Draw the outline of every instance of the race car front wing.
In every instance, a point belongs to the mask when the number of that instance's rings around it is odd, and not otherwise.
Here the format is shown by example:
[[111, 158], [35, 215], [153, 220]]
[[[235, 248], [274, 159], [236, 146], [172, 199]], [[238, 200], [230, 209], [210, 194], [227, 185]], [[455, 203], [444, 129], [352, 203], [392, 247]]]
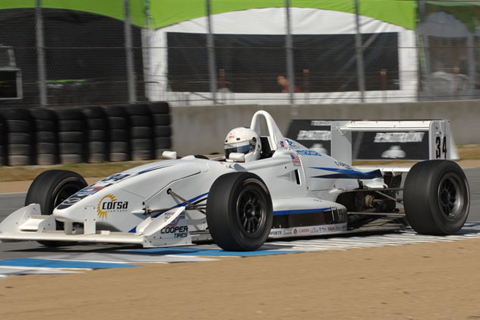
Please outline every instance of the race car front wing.
[[96, 211], [94, 207], [90, 207], [85, 208], [85, 219], [83, 224], [83, 228], [74, 228], [73, 224], [69, 221], [65, 222], [63, 230], [56, 230], [57, 222], [53, 215], [41, 215], [40, 204], [31, 204], [16, 211], [7, 217], [0, 225], [0, 242], [6, 242], [22, 240], [69, 242], [109, 243], [130, 244], [137, 244], [146, 247], [180, 246], [193, 244], [188, 227], [185, 212], [185, 207], [181, 207], [164, 213], [156, 218], [149, 217], [137, 226], [134, 232], [127, 233], [123, 232], [115, 232], [107, 230], [96, 230]]

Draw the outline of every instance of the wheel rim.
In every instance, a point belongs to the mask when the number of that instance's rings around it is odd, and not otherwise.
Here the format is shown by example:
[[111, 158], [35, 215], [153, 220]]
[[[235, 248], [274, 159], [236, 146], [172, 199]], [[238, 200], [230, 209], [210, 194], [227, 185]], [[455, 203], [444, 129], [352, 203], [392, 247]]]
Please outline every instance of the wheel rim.
[[453, 220], [459, 216], [463, 213], [464, 202], [465, 196], [465, 191], [460, 187], [460, 183], [457, 177], [451, 174], [443, 177], [439, 185], [438, 192], [438, 198], [440, 209], [447, 219]]
[[265, 224], [267, 211], [265, 202], [261, 194], [255, 188], [251, 187], [249, 188], [245, 188], [239, 196], [237, 203], [237, 216], [239, 220], [240, 225], [242, 229], [246, 234], [250, 236], [254, 236], [258, 233], [261, 233]]
[[81, 189], [78, 186], [70, 184], [65, 184], [67, 185], [62, 186], [55, 196], [53, 206], [55, 208], [68, 198], [75, 193]]

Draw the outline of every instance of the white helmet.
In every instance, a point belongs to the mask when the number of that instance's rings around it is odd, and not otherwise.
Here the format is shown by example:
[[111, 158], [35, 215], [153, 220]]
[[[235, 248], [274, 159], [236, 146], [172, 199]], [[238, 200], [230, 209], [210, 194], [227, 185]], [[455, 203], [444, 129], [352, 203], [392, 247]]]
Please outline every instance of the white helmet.
[[232, 153], [241, 153], [245, 154], [245, 162], [248, 162], [257, 160], [260, 158], [261, 148], [261, 143], [260, 138], [257, 133], [253, 130], [248, 128], [240, 127], [232, 130], [227, 134], [224, 147], [225, 149], [225, 158], [229, 160], [229, 155]]

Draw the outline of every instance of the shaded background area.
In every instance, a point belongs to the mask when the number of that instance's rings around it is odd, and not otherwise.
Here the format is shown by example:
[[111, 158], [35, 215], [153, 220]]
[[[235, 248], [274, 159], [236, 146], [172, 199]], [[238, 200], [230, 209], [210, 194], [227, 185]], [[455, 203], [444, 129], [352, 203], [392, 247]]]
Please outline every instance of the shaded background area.
[[[150, 101], [167, 101], [175, 105], [244, 104], [300, 104], [382, 102], [404, 102], [478, 99], [480, 95], [480, 29], [477, 22], [480, 18], [480, 4], [476, 2], [409, 0], [327, 0], [320, 2], [305, 0], [264, 0], [252, 1], [228, 0], [186, 1], [160, 0], [154, 1], [122, 0], [67, 2], [59, 0], [40, 1], [30, 0], [4, 0], [0, 5], [0, 106], [47, 106], [108, 104]], [[289, 95], [280, 95], [286, 89], [277, 82], [277, 75], [283, 75], [299, 89]]]
[[[42, 9], [44, 38], [46, 75], [48, 103], [52, 105], [68, 105], [110, 103], [115, 103], [128, 101], [127, 70], [123, 21], [100, 15], [77, 11], [50, 9]], [[38, 55], [36, 32], [36, 18], [34, 9], [12, 9], [10, 10], [0, 10], [0, 44], [14, 51], [14, 64], [21, 72], [23, 91], [23, 97], [20, 101], [12, 100], [3, 101], [3, 104], [13, 105], [40, 105], [39, 96], [37, 59]], [[143, 70], [141, 46], [141, 28], [132, 26], [132, 39], [134, 47], [134, 67], [137, 91], [141, 100], [145, 100], [143, 88]], [[13, 72], [4, 72], [3, 80], [12, 79]], [[7, 66], [12, 63], [5, 58], [1, 66]], [[7, 56], [5, 48], [3, 56]]]
[[[286, 54], [283, 48], [286, 36], [278, 35], [228, 35], [220, 34], [215, 36], [215, 49], [216, 65], [223, 75], [219, 80], [219, 86], [240, 93], [266, 93], [281, 92], [282, 88], [277, 83], [277, 75], [285, 75]], [[355, 55], [355, 35], [340, 34], [336, 35], [293, 35], [295, 63], [295, 83], [303, 92], [323, 92], [358, 91], [357, 66]], [[168, 80], [173, 91], [209, 91], [208, 52], [204, 46], [207, 36], [203, 34], [171, 32], [167, 34], [168, 48]], [[362, 34], [363, 42], [371, 42], [370, 46], [364, 51], [366, 82], [366, 90], [399, 89], [398, 77], [399, 73], [398, 56], [398, 35], [394, 33], [380, 33], [376, 34]], [[381, 70], [388, 71], [382, 88]]]

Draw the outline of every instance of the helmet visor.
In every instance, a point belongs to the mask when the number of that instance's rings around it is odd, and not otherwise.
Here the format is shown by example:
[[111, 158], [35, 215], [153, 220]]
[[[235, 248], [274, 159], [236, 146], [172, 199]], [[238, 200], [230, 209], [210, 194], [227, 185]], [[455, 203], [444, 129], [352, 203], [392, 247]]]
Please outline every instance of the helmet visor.
[[233, 153], [241, 153], [246, 154], [250, 152], [254, 147], [249, 141], [245, 141], [245, 142], [234, 143], [225, 145], [225, 156], [228, 160], [230, 154]]

